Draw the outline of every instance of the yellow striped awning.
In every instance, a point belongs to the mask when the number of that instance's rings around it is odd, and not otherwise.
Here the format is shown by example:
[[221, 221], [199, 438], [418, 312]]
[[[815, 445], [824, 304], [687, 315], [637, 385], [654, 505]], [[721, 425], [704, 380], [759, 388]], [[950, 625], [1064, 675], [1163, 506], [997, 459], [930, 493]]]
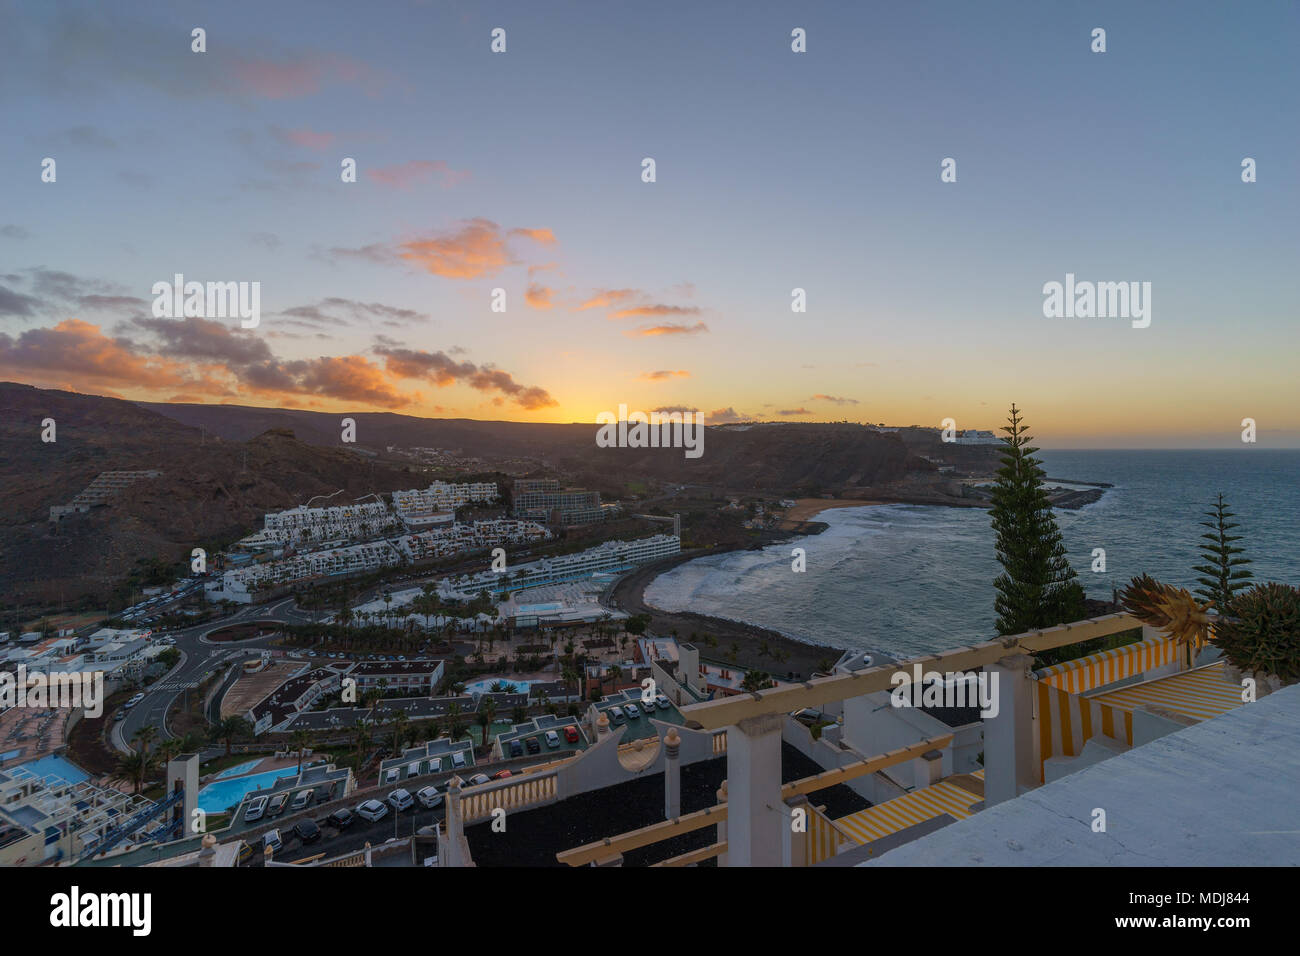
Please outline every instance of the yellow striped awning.
[[[981, 797], [951, 783], [941, 782], [903, 795], [836, 820], [837, 826], [862, 845], [946, 813], [957, 819], [964, 819], [972, 815], [971, 807], [981, 801]], [[982, 770], [972, 775], [982, 778]]]
[[1219, 661], [1197, 669], [1099, 694], [1088, 699], [1129, 712], [1139, 708], [1168, 710], [1197, 720], [1209, 719], [1227, 712], [1242, 705], [1241, 688], [1228, 682], [1224, 672], [1225, 662]]
[[1126, 646], [1102, 651], [1036, 671], [1035, 675], [1039, 681], [1074, 694], [1078, 694], [1177, 661], [1179, 645], [1172, 637], [1165, 637], [1151, 638]]

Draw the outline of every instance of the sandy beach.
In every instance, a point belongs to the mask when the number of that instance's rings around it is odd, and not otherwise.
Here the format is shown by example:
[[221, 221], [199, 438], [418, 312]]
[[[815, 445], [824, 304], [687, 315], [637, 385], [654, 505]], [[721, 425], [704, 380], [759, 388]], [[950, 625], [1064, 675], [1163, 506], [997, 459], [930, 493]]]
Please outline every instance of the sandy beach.
[[779, 528], [786, 531], [796, 531], [803, 523], [813, 520], [823, 511], [838, 508], [880, 505], [887, 503], [879, 500], [859, 499], [802, 498], [797, 500], [794, 506], [787, 510]]

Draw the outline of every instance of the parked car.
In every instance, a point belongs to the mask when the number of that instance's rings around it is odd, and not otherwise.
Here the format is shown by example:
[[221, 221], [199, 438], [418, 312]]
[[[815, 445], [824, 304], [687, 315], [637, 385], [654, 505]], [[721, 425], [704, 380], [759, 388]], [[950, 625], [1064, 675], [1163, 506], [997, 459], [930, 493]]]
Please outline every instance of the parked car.
[[493, 775], [492, 779], [497, 780], [501, 780], [510, 778], [513, 775], [509, 769], [505, 769]]
[[564, 734], [566, 741], [572, 744], [577, 744], [580, 738], [578, 730], [576, 726], [570, 725], [564, 729]]
[[671, 703], [665, 695], [661, 694], [657, 694], [655, 698], [655, 703], [660, 710], [670, 709]]
[[270, 817], [278, 816], [283, 812], [290, 797], [289, 792], [284, 792], [275, 795], [270, 798], [270, 802], [266, 815]]
[[475, 786], [491, 782], [487, 774], [479, 773], [470, 777], [466, 784], [469, 786]]
[[300, 839], [303, 845], [306, 845], [320, 840], [322, 834], [320, 829], [316, 823], [310, 819], [302, 819], [295, 823], [293, 829], [294, 835]]
[[400, 773], [400, 768], [391, 768], [386, 771], [384, 781], [386, 783], [394, 783], [399, 779]]
[[416, 796], [420, 804], [426, 809], [433, 809], [442, 804], [443, 798], [443, 794], [432, 786], [427, 786], [422, 788], [417, 792]]
[[626, 714], [629, 719], [637, 719], [641, 717], [641, 712], [636, 704], [630, 703], [625, 706]]
[[312, 802], [314, 795], [313, 789], [303, 789], [296, 794], [292, 801], [291, 810], [296, 812], [306, 809]]
[[251, 822], [260, 819], [264, 816], [269, 800], [268, 796], [262, 796], [254, 798], [250, 801], [245, 811], [244, 816], [245, 822]]
[[412, 807], [414, 803], [413, 798], [409, 792], [402, 788], [398, 788], [390, 793], [387, 798], [390, 806], [396, 811], [403, 811]]
[[621, 725], [626, 723], [626, 715], [621, 707], [615, 706], [606, 711], [611, 723], [615, 725]]
[[123, 709], [128, 710], [134, 707], [144, 699], [145, 695], [144, 693], [138, 693], [133, 696], [123, 705]]
[[557, 749], [560, 745], [560, 740], [559, 736], [555, 730], [548, 730], [545, 735], [548, 749]]
[[375, 799], [369, 799], [360, 804], [356, 809], [356, 815], [370, 822], [376, 822], [384, 818], [388, 813], [388, 807], [383, 803]]
[[271, 849], [274, 852], [278, 852], [282, 847], [282, 843], [279, 829], [271, 829], [264, 834], [262, 838], [263, 847]]
[[523, 746], [520, 739], [514, 739], [509, 742], [509, 752], [511, 757], [519, 757], [523, 755]]
[[407, 772], [406, 774], [407, 778], [418, 776], [420, 772], [420, 765], [419, 761], [415, 761], [407, 766]]
[[429, 765], [429, 773], [438, 773], [442, 771], [442, 757], [431, 758]]
[[640, 706], [645, 713], [653, 712], [655, 708], [655, 702], [653, 697], [642, 697], [640, 704]]
[[255, 854], [253, 848], [248, 843], [241, 841], [238, 852], [237, 863], [240, 865], [246, 864], [253, 859]]
[[537, 737], [533, 736], [526, 739], [525, 743], [528, 754], [539, 754], [541, 748]]
[[462, 750], [458, 750], [452, 753], [452, 766], [456, 769], [463, 769], [466, 765], [466, 761], [465, 752]]
[[326, 819], [326, 823], [339, 830], [344, 830], [351, 826], [355, 818], [352, 812], [345, 808], [341, 808], [330, 813]]

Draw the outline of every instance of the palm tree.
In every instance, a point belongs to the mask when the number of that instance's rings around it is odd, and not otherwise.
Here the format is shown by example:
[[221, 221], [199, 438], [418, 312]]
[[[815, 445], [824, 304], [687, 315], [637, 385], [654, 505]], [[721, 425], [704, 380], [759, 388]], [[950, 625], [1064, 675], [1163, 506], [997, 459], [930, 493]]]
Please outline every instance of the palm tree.
[[252, 729], [248, 722], [242, 718], [233, 716], [223, 719], [211, 728], [211, 739], [225, 743], [225, 756], [231, 756], [232, 746], [235, 739], [251, 736]]
[[611, 691], [617, 690], [617, 684], [623, 675], [622, 668], [616, 664], [609, 668], [608, 672], [611, 679]]
[[291, 736], [291, 743], [298, 754], [298, 773], [301, 774], [303, 761], [306, 749], [311, 740], [311, 735], [304, 729], [296, 729]]
[[371, 724], [367, 719], [360, 719], [355, 724], [353, 730], [354, 742], [356, 747], [357, 757], [357, 769], [360, 770], [360, 762], [365, 749], [368, 748], [372, 741], [370, 732]]
[[564, 682], [566, 692], [566, 696], [571, 696], [568, 692], [570, 685], [578, 682], [579, 676], [573, 667], [565, 667], [562, 672], [562, 678]]
[[482, 738], [482, 751], [486, 756], [488, 749], [490, 728], [495, 714], [495, 703], [493, 698], [485, 695], [482, 699], [477, 715], [476, 720], [483, 729]]
[[113, 777], [132, 783], [135, 794], [139, 794], [143, 786], [144, 781], [154, 767], [155, 763], [153, 756], [145, 752], [135, 751], [122, 755], [119, 759]]
[[393, 741], [393, 750], [395, 754], [400, 752], [400, 742], [408, 723], [408, 715], [404, 709], [399, 709], [394, 715], [392, 719]]
[[449, 738], [454, 741], [459, 739], [463, 735], [464, 727], [461, 721], [462, 713], [461, 706], [457, 703], [453, 703], [448, 707], [447, 720], [447, 725]]
[[158, 731], [155, 726], [146, 724], [140, 727], [132, 736], [132, 741], [138, 745], [137, 750], [142, 753], [147, 752], [154, 741], [157, 737]]

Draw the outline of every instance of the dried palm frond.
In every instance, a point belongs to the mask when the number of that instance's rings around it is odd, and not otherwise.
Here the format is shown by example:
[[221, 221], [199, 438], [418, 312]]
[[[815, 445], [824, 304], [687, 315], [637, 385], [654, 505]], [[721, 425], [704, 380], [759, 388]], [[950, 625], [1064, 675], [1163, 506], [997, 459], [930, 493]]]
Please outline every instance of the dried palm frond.
[[1212, 628], [1211, 619], [1207, 612], [1214, 603], [1200, 604], [1188, 590], [1161, 583], [1144, 574], [1132, 579], [1130, 584], [1120, 595], [1121, 603], [1127, 611], [1143, 622], [1172, 636], [1178, 643], [1189, 645], [1194, 653], [1209, 642]]

